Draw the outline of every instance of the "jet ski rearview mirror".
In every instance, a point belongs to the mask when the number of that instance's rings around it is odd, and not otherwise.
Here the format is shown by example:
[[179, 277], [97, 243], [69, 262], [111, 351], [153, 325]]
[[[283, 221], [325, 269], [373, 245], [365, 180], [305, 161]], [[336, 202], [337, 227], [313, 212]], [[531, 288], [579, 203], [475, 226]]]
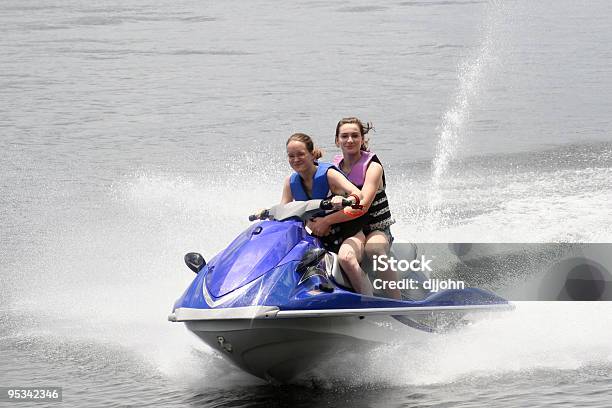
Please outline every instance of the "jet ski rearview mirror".
[[249, 221], [254, 221], [260, 219], [265, 219], [269, 217], [269, 210], [265, 210], [258, 214], [253, 214], [248, 216]]
[[195, 273], [199, 273], [202, 268], [206, 265], [206, 262], [201, 254], [193, 252], [189, 252], [184, 256], [184, 260], [187, 266]]

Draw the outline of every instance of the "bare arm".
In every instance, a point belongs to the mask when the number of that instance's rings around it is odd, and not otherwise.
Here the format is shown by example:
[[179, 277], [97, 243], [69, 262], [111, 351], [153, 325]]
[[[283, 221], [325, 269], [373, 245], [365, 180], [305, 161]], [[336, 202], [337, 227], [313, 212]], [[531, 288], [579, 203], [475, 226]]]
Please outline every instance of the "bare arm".
[[342, 174], [338, 171], [334, 169], [330, 169], [327, 173], [328, 182], [332, 193], [338, 195], [344, 195], [355, 194], [362, 198], [361, 191], [354, 185]]
[[361, 191], [362, 193], [362, 198], [361, 205], [363, 205], [365, 211], [367, 211], [371, 205], [380, 186], [382, 181], [383, 168], [379, 163], [375, 162], [371, 162], [367, 169], [364, 184]]
[[290, 183], [290, 176], [287, 176], [284, 182], [282, 196], [280, 204], [286, 204], [292, 202], [294, 199], [291, 192]]
[[[360, 190], [348, 180], [345, 176], [335, 169], [330, 169], [327, 173], [328, 180], [332, 193], [340, 195], [354, 194], [358, 195], [361, 200], [362, 195]], [[356, 218], [345, 214], [343, 211], [337, 211], [322, 218], [326, 224], [330, 225], [350, 221]]]
[[347, 215], [342, 211], [337, 211], [321, 218], [325, 220], [326, 224], [331, 225], [346, 222], [355, 219], [355, 217], [352, 217]]

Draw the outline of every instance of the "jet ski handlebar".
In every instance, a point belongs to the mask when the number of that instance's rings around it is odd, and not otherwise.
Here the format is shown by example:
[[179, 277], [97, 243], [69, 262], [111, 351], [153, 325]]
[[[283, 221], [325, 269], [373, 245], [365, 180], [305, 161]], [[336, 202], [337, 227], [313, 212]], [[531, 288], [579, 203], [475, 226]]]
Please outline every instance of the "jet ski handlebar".
[[[255, 214], [249, 215], [249, 221], [254, 221], [260, 219], [268, 219], [273, 218], [281, 220], [291, 217], [297, 216], [303, 219], [307, 219], [319, 210], [333, 210], [334, 206], [332, 203], [332, 199], [327, 199], [325, 200], [314, 200], [284, 204], [278, 205], [268, 209], [263, 210]], [[345, 198], [343, 198], [341, 204], [342, 207], [356, 207], [353, 201]]]
[[[331, 199], [325, 199], [327, 200], [322, 200], [320, 204], [320, 209], [325, 210], [330, 210], [334, 209]], [[354, 205], [354, 201], [344, 198], [343, 198], [341, 203], [342, 207], [350, 207]]]

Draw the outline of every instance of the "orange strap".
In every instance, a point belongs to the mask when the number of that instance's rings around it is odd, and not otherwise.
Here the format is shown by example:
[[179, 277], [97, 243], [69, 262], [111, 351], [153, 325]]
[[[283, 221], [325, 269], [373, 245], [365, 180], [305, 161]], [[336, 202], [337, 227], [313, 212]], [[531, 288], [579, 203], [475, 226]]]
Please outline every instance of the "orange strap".
[[348, 210], [347, 209], [351, 207], [346, 207], [343, 209], [343, 213], [350, 217], [355, 218], [362, 216], [365, 212], [366, 211], [361, 210], [356, 212]]

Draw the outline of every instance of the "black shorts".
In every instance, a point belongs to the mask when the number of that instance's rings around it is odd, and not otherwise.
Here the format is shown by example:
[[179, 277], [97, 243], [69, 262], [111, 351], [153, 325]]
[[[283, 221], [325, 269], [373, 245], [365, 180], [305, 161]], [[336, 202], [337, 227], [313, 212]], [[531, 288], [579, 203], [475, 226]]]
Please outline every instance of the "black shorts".
[[329, 235], [320, 238], [325, 248], [329, 251], [337, 253], [343, 241], [348, 238], [353, 236], [362, 231], [366, 220], [361, 219], [365, 217], [360, 217], [343, 223], [333, 224], [331, 233]]

